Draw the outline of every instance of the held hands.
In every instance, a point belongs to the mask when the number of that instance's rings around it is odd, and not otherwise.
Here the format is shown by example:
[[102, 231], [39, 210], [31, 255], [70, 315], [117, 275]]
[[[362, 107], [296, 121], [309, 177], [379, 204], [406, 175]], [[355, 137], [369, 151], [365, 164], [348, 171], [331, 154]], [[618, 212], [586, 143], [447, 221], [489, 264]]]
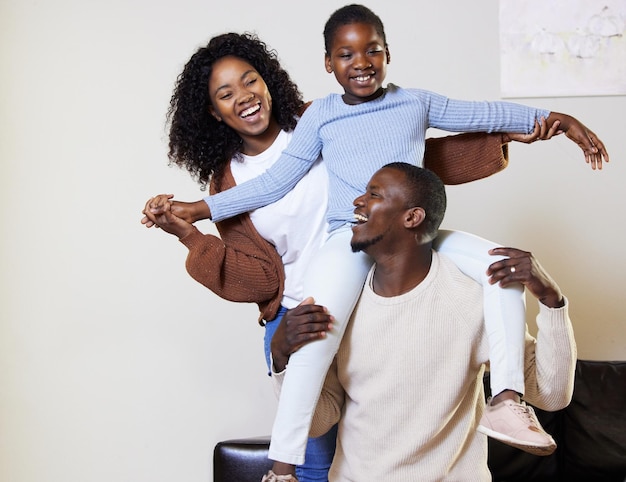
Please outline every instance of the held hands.
[[559, 129], [560, 124], [559, 120], [554, 121], [550, 127], [543, 117], [541, 119], [541, 123], [536, 120], [533, 132], [528, 134], [518, 133], [505, 133], [503, 141], [506, 142], [515, 141], [530, 144], [538, 140], [550, 140], [553, 136], [562, 134], [563, 130]]
[[[180, 239], [197, 229], [191, 223], [184, 218], [184, 210], [175, 208], [175, 204], [181, 204], [185, 205], [189, 203], [179, 203], [171, 200], [174, 196], [170, 194], [162, 194], [148, 200], [143, 211], [144, 216], [141, 221], [148, 228], [154, 226], [162, 228], [166, 232], [175, 235]], [[177, 212], [182, 214], [182, 216], [178, 216]]]
[[157, 214], [161, 214], [163, 213], [152, 213], [154, 215], [149, 217], [148, 215], [151, 211], [151, 209], [158, 209], [162, 210], [170, 201], [174, 196], [173, 194], [162, 194], [151, 198], [147, 201], [145, 206], [142, 212], [145, 216], [141, 219], [141, 223], [145, 225], [148, 229], [154, 226], [159, 227], [151, 218], [154, 218]]
[[271, 341], [271, 350], [275, 372], [280, 372], [284, 370], [291, 354], [295, 352], [307, 343], [324, 338], [331, 329], [334, 318], [327, 312], [326, 308], [315, 304], [313, 298], [308, 297], [296, 307], [287, 311], [281, 321]]
[[189, 202], [173, 201], [174, 194], [161, 194], [149, 199], [143, 211], [144, 216], [140, 222], [149, 228], [155, 225], [162, 227], [159, 223], [155, 223], [153, 218], [163, 215], [167, 211], [184, 221], [191, 224], [199, 220], [210, 218], [210, 210], [207, 204], [202, 200], [194, 202]]
[[592, 169], [602, 169], [602, 162], [609, 162], [609, 156], [604, 145], [597, 135], [590, 130], [579, 121], [573, 117], [563, 113], [552, 112], [547, 119], [541, 118], [541, 122], [535, 121], [535, 126], [533, 132], [529, 134], [515, 133], [504, 133], [504, 142], [515, 141], [529, 144], [539, 140], [548, 140], [555, 136], [563, 133], [583, 150], [585, 157], [585, 161], [590, 164]]
[[531, 253], [514, 248], [506, 247], [500, 247], [489, 250], [489, 254], [505, 256], [509, 258], [494, 263], [489, 266], [487, 273], [491, 284], [499, 283], [501, 287], [505, 287], [512, 283], [521, 283], [543, 304], [550, 308], [558, 308], [564, 306], [565, 302], [559, 287]]
[[[173, 214], [189, 223], [193, 223], [200, 220], [207, 219], [211, 217], [210, 209], [204, 200], [193, 202], [172, 201], [174, 194], [162, 194], [152, 198], [147, 202], [144, 211], [144, 215], [148, 211], [155, 215], [163, 214], [166, 209], [170, 209]], [[141, 222], [148, 227], [153, 226], [145, 221], [145, 217]]]

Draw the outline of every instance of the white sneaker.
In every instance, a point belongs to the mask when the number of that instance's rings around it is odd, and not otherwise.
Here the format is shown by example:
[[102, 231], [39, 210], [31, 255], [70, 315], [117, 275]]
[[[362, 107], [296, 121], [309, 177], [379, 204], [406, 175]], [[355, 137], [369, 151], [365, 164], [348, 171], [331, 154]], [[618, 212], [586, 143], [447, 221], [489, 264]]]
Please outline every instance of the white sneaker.
[[287, 475], [277, 475], [271, 470], [263, 477], [261, 482], [298, 482], [298, 479], [294, 476], [289, 474]]
[[514, 447], [535, 455], [546, 456], [552, 454], [556, 448], [556, 444], [554, 440], [541, 426], [532, 407], [528, 406], [523, 402], [517, 403], [512, 400], [505, 400], [495, 405], [491, 405], [491, 398], [489, 398], [486, 408], [477, 430], [484, 434]]

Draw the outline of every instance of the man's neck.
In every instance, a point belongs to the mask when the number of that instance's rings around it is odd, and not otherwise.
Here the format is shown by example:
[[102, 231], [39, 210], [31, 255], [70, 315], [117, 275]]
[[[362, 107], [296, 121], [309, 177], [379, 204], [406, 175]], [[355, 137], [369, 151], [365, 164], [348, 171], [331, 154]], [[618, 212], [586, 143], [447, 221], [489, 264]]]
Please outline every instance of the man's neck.
[[430, 243], [415, 247], [406, 253], [397, 253], [375, 257], [375, 269], [372, 280], [373, 291], [378, 295], [384, 297], [392, 297], [401, 295], [410, 291], [422, 282], [427, 276], [431, 266], [432, 260], [432, 247]]

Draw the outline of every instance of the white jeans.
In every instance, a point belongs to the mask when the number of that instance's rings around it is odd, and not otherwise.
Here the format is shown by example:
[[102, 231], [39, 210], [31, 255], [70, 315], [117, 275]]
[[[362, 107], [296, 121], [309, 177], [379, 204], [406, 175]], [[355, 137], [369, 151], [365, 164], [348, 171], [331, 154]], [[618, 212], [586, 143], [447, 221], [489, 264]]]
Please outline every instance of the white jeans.
[[526, 329], [524, 287], [520, 284], [511, 285], [505, 288], [489, 284], [486, 272], [489, 265], [506, 257], [489, 255], [487, 250], [500, 246], [492, 242], [466, 232], [456, 231], [440, 230], [433, 246], [437, 251], [451, 259], [462, 272], [482, 285], [483, 291], [483, 312], [485, 327], [489, 339], [490, 382], [492, 394], [496, 395], [506, 389], [513, 390], [521, 394], [525, 393], [524, 378], [524, 353]]
[[[303, 464], [308, 435], [312, 418], [327, 371], [337, 351], [351, 314], [362, 290], [364, 282], [373, 262], [364, 252], [352, 253], [350, 243], [352, 232], [350, 228], [346, 227], [334, 231], [312, 261], [304, 281], [304, 295], [314, 297], [316, 304], [326, 306], [335, 319], [334, 329], [324, 339], [307, 344], [291, 356], [280, 395], [277, 414], [273, 427], [269, 453], [269, 459], [297, 465]], [[465, 232], [441, 230], [434, 248], [447, 256], [466, 274], [482, 284], [484, 292], [485, 321], [490, 347], [490, 357], [492, 393], [496, 394], [505, 389], [510, 389], [524, 393], [523, 362], [523, 353], [525, 329], [525, 310], [523, 286], [503, 289], [488, 283], [485, 273], [489, 265], [501, 258], [490, 256], [488, 250], [498, 245]]]

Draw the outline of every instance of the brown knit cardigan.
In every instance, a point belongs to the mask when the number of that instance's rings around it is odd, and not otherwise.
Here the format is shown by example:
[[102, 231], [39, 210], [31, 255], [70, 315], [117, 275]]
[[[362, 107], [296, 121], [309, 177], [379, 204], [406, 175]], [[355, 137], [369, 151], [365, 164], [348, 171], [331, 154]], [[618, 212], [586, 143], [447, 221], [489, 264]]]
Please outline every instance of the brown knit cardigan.
[[[224, 299], [236, 302], [251, 302], [258, 304], [260, 312], [259, 322], [274, 319], [280, 306], [285, 278], [282, 261], [274, 246], [261, 237], [254, 227], [247, 213], [216, 223], [220, 237], [195, 231], [179, 240], [189, 249], [186, 265], [188, 273], [196, 280]], [[498, 172], [508, 165], [508, 147], [501, 134], [466, 133], [439, 138], [426, 139], [424, 166], [435, 171], [447, 185], [459, 184], [483, 178]], [[210, 195], [222, 191], [236, 185], [228, 165], [218, 187], [212, 180], [209, 187]]]

